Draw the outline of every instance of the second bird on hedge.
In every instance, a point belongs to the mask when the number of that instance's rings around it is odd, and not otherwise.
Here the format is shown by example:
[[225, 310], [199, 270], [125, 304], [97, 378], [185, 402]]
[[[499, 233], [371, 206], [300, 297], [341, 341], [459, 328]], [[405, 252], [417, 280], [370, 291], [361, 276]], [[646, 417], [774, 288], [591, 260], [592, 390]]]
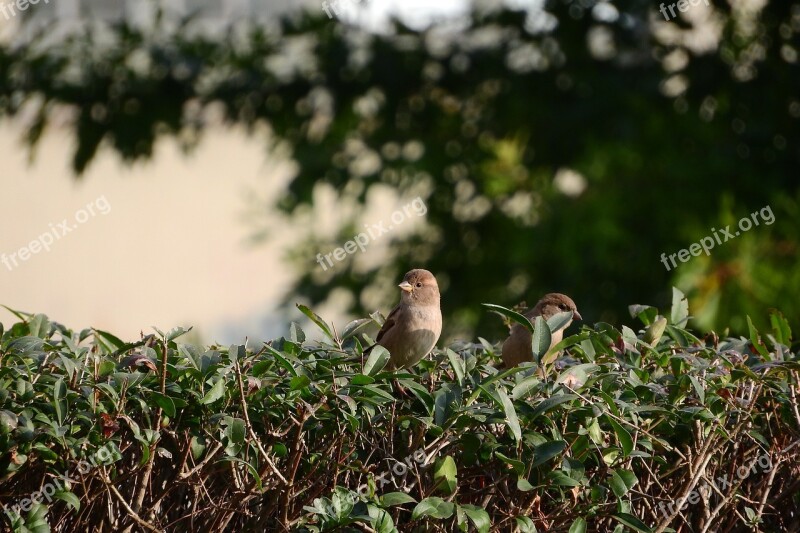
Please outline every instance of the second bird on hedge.
[[[502, 346], [502, 358], [506, 368], [511, 368], [526, 362], [533, 361], [532, 342], [532, 336], [530, 330], [519, 324], [513, 324], [510, 334]], [[574, 319], [583, 320], [575, 304], [571, 297], [558, 293], [551, 293], [546, 295], [538, 302], [534, 308], [525, 313], [525, 317], [532, 321], [538, 316], [542, 316], [545, 321], [558, 313], [567, 312], [572, 312]], [[566, 326], [552, 334], [550, 348], [559, 343], [563, 337], [563, 331], [571, 324], [571, 320]]]

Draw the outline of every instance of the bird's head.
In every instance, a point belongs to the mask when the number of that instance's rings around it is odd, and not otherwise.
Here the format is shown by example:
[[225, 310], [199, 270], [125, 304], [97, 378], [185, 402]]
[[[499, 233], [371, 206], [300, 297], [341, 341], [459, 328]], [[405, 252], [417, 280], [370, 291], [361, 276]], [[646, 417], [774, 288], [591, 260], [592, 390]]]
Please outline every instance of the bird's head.
[[583, 320], [573, 300], [569, 297], [563, 294], [557, 293], [551, 293], [544, 296], [536, 305], [535, 310], [546, 320], [559, 313], [568, 312], [572, 312], [573, 319]]
[[404, 276], [403, 280], [399, 285], [402, 292], [401, 297], [402, 301], [419, 305], [431, 305], [438, 304], [440, 297], [438, 285], [436, 280], [433, 274], [427, 270], [421, 269], [415, 269], [410, 271]]

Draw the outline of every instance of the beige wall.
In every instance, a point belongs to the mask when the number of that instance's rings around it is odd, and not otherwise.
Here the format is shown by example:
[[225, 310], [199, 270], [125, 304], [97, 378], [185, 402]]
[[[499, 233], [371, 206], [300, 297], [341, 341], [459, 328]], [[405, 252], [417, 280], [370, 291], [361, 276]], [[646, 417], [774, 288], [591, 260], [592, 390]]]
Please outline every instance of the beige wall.
[[[6, 122], [0, 124], [0, 206], [0, 254], [11, 255], [43, 234], [58, 228], [64, 218], [77, 227], [37, 254], [15, 267], [8, 256], [12, 271], [0, 262], [0, 303], [25, 311], [46, 313], [55, 320], [77, 329], [92, 326], [134, 339], [142, 328], [194, 325], [206, 341], [231, 342], [246, 334], [271, 336], [286, 331], [285, 319], [269, 322], [268, 315], [282, 296], [282, 286], [291, 278], [286, 266], [280, 263], [288, 233], [277, 226], [274, 239], [254, 247], [246, 243], [253, 228], [244, 215], [257, 196], [268, 199], [280, 191], [287, 168], [266, 156], [264, 139], [249, 138], [236, 131], [211, 132], [191, 156], [182, 155], [171, 140], [159, 143], [155, 160], [129, 168], [120, 163], [111, 150], [103, 150], [83, 178], [77, 181], [69, 169], [73, 140], [61, 131], [45, 137], [31, 165], [20, 141], [21, 129]], [[74, 216], [88, 204], [95, 204], [95, 217], [80, 213], [87, 221], [78, 225]], [[8, 326], [14, 317], [0, 308], [0, 320]], [[103, 216], [101, 208], [105, 197], [111, 210]]]

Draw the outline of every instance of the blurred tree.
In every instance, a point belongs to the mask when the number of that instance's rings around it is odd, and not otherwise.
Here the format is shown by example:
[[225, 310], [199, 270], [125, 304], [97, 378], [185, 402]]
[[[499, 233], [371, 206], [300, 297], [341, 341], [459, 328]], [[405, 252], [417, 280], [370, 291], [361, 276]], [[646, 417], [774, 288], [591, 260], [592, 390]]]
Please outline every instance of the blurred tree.
[[[727, 323], [744, 332], [746, 313], [763, 325], [768, 307], [780, 307], [796, 324], [800, 302], [787, 296], [800, 292], [798, 261], [800, 127], [799, 2], [735, 3], [713, 1], [711, 10], [697, 5], [683, 17], [666, 22], [650, 0], [603, 2], [547, 1], [543, 9], [527, 11], [476, 7], [470, 19], [417, 32], [397, 22], [389, 34], [374, 34], [316, 15], [286, 19], [278, 33], [255, 28], [245, 40], [238, 33], [220, 41], [180, 31], [170, 38], [119, 24], [113, 45], [98, 46], [90, 33], [54, 48], [0, 48], [0, 114], [32, 113], [27, 139], [33, 148], [56, 108], [73, 109], [77, 146], [73, 168], [81, 174], [105, 141], [128, 161], [149, 157], [159, 135], [175, 136], [193, 148], [205, 126], [208, 106], [221, 106], [225, 120], [252, 129], [265, 124], [297, 163], [297, 170], [278, 206], [289, 216], [308, 221], [323, 194], [334, 195], [340, 222], [333, 230], [313, 228], [290, 255], [302, 274], [288, 299], [325, 300], [337, 288], [357, 296], [346, 301], [351, 312], [364, 315], [380, 302], [386, 310], [396, 297], [393, 283], [410, 267], [426, 266], [440, 278], [449, 334], [500, 334], [501, 323], [477, 304], [488, 301], [509, 305], [555, 290], [571, 294], [588, 321], [619, 320], [629, 303], [666, 304], [672, 282], [688, 292], [703, 328]], [[360, 206], [388, 185], [404, 200], [422, 196], [429, 210], [419, 231], [387, 234], [391, 258], [379, 265], [347, 260], [324, 272], [315, 256], [341, 245], [368, 223]], [[668, 272], [661, 259], [758, 210], [769, 205], [776, 218]]]

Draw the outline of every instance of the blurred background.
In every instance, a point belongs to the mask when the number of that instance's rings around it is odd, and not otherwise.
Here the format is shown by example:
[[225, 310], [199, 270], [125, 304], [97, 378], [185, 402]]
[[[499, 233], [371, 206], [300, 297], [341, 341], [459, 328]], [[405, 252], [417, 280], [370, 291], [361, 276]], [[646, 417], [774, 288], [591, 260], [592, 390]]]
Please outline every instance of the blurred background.
[[[800, 191], [800, 2], [755, 0], [607, 1], [585, 0], [429, 1], [401, 0], [135, 0], [0, 0], [0, 303], [26, 312], [42, 312], [72, 328], [97, 327], [131, 340], [150, 327], [193, 326], [200, 341], [224, 343], [281, 336], [300, 315], [293, 304], [303, 302], [337, 325], [377, 310], [387, 313], [398, 299], [397, 282], [412, 267], [428, 267], [439, 279], [446, 327], [443, 341], [480, 336], [496, 341], [503, 333], [502, 321], [479, 306], [484, 301], [511, 307], [556, 290], [572, 296], [586, 321], [629, 322], [628, 304], [669, 305], [673, 284], [688, 294], [696, 328], [745, 333], [747, 315], [764, 328], [769, 308], [779, 308], [798, 330]], [[713, 250], [670, 263], [669, 256], [719, 234]], [[740, 233], [726, 242], [719, 229]], [[760, 222], [745, 231], [741, 218]], [[2, 309], [0, 322], [13, 317]]]

